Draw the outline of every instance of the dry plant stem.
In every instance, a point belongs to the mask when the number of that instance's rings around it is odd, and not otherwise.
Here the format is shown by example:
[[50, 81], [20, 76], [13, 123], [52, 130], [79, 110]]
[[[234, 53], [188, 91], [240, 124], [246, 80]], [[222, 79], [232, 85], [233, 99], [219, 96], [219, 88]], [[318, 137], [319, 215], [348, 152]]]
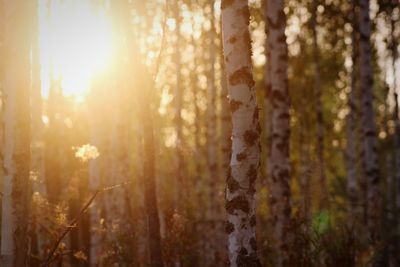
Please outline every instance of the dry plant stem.
[[91, 204], [97, 196], [99, 193], [111, 190], [131, 183], [132, 182], [126, 182], [118, 184], [98, 190], [94, 192], [94, 193], [91, 197], [82, 208], [78, 214], [66, 228], [62, 234], [59, 237], [55, 243], [48, 256], [44, 262], [41, 266], [44, 267], [49, 266], [57, 256], [57, 254], [55, 257], [55, 253], [64, 237], [70, 232], [72, 228], [76, 227], [77, 223], [82, 216], [88, 209]]

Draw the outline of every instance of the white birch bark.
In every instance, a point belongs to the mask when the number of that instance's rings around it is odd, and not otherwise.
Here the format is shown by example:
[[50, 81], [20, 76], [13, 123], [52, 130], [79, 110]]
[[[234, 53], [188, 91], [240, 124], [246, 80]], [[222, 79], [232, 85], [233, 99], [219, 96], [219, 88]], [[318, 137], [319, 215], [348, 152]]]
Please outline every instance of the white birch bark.
[[231, 117], [229, 113], [228, 87], [227, 85], [225, 69], [225, 65], [223, 62], [223, 52], [221, 58], [221, 86], [220, 97], [221, 115], [220, 119], [221, 127], [221, 136], [222, 158], [222, 169], [223, 177], [225, 177], [227, 172], [229, 168], [229, 162], [231, 154], [231, 133], [232, 129], [231, 124]]
[[249, 19], [250, 15], [247, 0], [226, 0], [221, 2], [223, 42], [225, 62], [232, 119], [232, 153], [229, 173], [227, 179], [226, 198], [227, 224], [229, 261], [231, 267], [244, 266], [261, 266], [257, 255], [255, 203], [255, 181], [257, 177], [259, 166], [260, 151], [258, 111], [256, 99], [255, 85], [252, 74], [251, 49], [249, 29]]

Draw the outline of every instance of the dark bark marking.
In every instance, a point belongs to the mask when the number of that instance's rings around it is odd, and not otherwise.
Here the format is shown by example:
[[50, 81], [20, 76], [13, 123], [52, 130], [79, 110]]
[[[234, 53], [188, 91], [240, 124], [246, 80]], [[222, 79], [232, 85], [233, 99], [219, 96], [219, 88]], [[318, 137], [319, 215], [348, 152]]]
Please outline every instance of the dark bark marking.
[[239, 189], [240, 189], [240, 184], [234, 179], [233, 178], [231, 175], [230, 173], [227, 179], [227, 187], [230, 192], [230, 193], [234, 193], [235, 192]]
[[236, 155], [237, 162], [238, 161], [242, 161], [246, 159], [247, 158], [247, 154], [243, 152]]
[[241, 250], [237, 258], [236, 263], [238, 267], [261, 267], [261, 265], [257, 257], [257, 255], [255, 252], [250, 254], [251, 255], [247, 255], [247, 250], [245, 255], [243, 252], [245, 252]]
[[233, 232], [234, 230], [234, 225], [230, 222], [226, 222], [225, 229], [226, 233], [229, 234]]
[[229, 77], [229, 81], [230, 85], [234, 86], [240, 84], [245, 84], [250, 88], [254, 88], [252, 87], [256, 84], [255, 83], [253, 79], [252, 74], [249, 68], [247, 67], [242, 67], [241, 69], [237, 70]]
[[237, 13], [238, 15], [242, 16], [244, 20], [248, 27], [250, 18], [250, 12], [248, 6], [249, 5], [245, 5], [245, 6], [238, 10]]
[[252, 146], [258, 141], [259, 135], [257, 132], [251, 130], [247, 130], [243, 135], [243, 138], [247, 146]]
[[233, 36], [229, 38], [228, 42], [232, 44], [236, 42], [237, 40], [237, 38]]
[[279, 60], [287, 62], [288, 60], [288, 54], [287, 53], [283, 53], [279, 55]]
[[235, 0], [222, 0], [221, 4], [221, 8], [222, 10], [232, 5], [234, 1]]
[[286, 24], [286, 18], [285, 14], [283, 10], [281, 10], [278, 15], [276, 22], [272, 21], [273, 20], [269, 17], [267, 18], [269, 27], [276, 29], [281, 29], [279, 28], [283, 27], [281, 26]]
[[245, 46], [248, 52], [249, 50], [250, 52], [250, 59], [253, 55], [253, 51], [251, 43], [252, 43], [251, 39], [250, 34], [247, 30], [243, 35], [243, 41]]
[[273, 102], [275, 105], [276, 101], [282, 102], [286, 102], [286, 99], [283, 93], [283, 92], [276, 90], [272, 90], [272, 96]]
[[254, 214], [250, 219], [250, 226], [253, 227], [256, 225], [256, 217]]
[[269, 199], [271, 206], [275, 205], [277, 202], [276, 198], [272, 196], [269, 198]]
[[250, 182], [250, 184], [253, 184], [255, 181], [257, 177], [257, 169], [254, 165], [250, 165], [249, 170], [247, 172], [247, 176]]
[[232, 200], [228, 201], [227, 200], [226, 209], [229, 214], [233, 214], [235, 210], [240, 210], [246, 213], [248, 213], [250, 210], [249, 204], [247, 200], [244, 196], [239, 196], [241, 195], [234, 197]]
[[244, 104], [240, 101], [237, 101], [233, 99], [231, 99], [230, 102], [230, 108], [232, 113], [233, 113], [240, 108], [241, 104], [242, 105]]
[[251, 238], [250, 241], [249, 240], [251, 246], [254, 251], [258, 250], [257, 249], [257, 244], [255, 238]]
[[210, 167], [209, 166], [211, 172], [213, 172], [217, 170], [217, 164], [215, 163], [213, 164], [211, 164]]
[[259, 115], [259, 109], [256, 107], [254, 110], [253, 117], [253, 121], [257, 121], [258, 123]]
[[284, 33], [280, 35], [277, 39], [278, 42], [281, 43], [285, 43], [286, 41], [286, 37]]

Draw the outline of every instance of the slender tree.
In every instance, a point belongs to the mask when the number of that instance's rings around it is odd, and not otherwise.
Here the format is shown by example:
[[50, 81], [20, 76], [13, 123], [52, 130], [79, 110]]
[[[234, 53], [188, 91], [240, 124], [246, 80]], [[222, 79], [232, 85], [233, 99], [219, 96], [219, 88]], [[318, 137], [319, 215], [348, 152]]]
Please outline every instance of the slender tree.
[[[41, 143], [44, 129], [42, 119], [43, 104], [41, 92], [40, 63], [39, 30], [38, 0], [34, 0], [32, 4], [35, 10], [32, 13], [32, 21], [31, 25], [32, 29], [31, 36], [31, 49], [32, 71], [31, 98], [30, 102], [31, 112], [31, 172], [35, 177], [33, 180], [31, 187], [33, 191], [44, 195], [43, 177], [44, 171], [44, 155]], [[31, 213], [30, 242], [30, 264], [33, 267], [38, 267], [40, 262], [36, 256], [41, 256], [42, 251], [40, 250], [43, 240], [43, 238], [39, 230], [38, 219], [39, 210], [32, 205]]]
[[299, 126], [299, 153], [300, 151], [299, 160], [300, 164], [299, 177], [299, 182], [303, 200], [301, 205], [303, 214], [307, 224], [310, 224], [312, 219], [311, 214], [311, 180], [310, 155], [310, 145], [306, 142], [310, 138], [307, 134], [307, 130], [310, 126], [306, 107], [307, 107], [306, 101], [305, 97], [301, 102], [302, 103], [300, 113], [300, 121], [303, 122]]
[[4, 53], [3, 61], [6, 67], [4, 71], [5, 116], [4, 127], [4, 164], [5, 174], [3, 182], [2, 197], [1, 259], [1, 266], [8, 267], [22, 267], [27, 266], [28, 256], [28, 229], [30, 189], [29, 183], [30, 165], [30, 99], [29, 95], [30, 85], [30, 33], [29, 20], [32, 7], [30, 1], [16, 0], [2, 1], [5, 16], [4, 21], [4, 41], [3, 45]]
[[[142, 111], [143, 134], [144, 160], [143, 173], [144, 195], [145, 208], [146, 210], [148, 225], [148, 234], [150, 261], [152, 267], [163, 267], [163, 261], [161, 249], [160, 225], [156, 194], [155, 171], [155, 153], [154, 135], [153, 116], [153, 112], [151, 108], [147, 108]], [[147, 98], [148, 104], [151, 100]], [[147, 90], [152, 90], [152, 88], [147, 88]]]
[[319, 209], [323, 209], [327, 207], [329, 198], [328, 193], [325, 171], [324, 146], [324, 122], [323, 113], [322, 94], [321, 83], [320, 64], [320, 60], [318, 40], [318, 33], [317, 29], [318, 25], [317, 21], [318, 11], [318, 0], [313, 0], [312, 7], [311, 25], [313, 46], [314, 75], [314, 84], [315, 106], [316, 120], [317, 134], [316, 132], [317, 140], [317, 147], [318, 169], [318, 176], [320, 187]]
[[53, 205], [59, 204], [63, 187], [61, 186], [62, 178], [61, 180], [62, 172], [62, 138], [61, 138], [63, 127], [63, 122], [60, 114], [62, 113], [60, 107], [62, 105], [63, 99], [61, 84], [61, 80], [54, 78], [52, 71], [50, 74], [50, 86], [47, 104], [48, 126], [46, 129], [45, 138], [45, 157], [44, 166], [46, 191], [49, 202]]
[[290, 179], [289, 144], [290, 131], [289, 120], [289, 105], [288, 82], [287, 70], [288, 62], [288, 55], [285, 32], [286, 24], [283, 1], [277, 1], [267, 0], [267, 6], [266, 15], [268, 26], [268, 75], [270, 86], [269, 92], [270, 114], [270, 148], [268, 152], [268, 161], [270, 180], [270, 204], [273, 221], [272, 223], [278, 255], [276, 266], [290, 266], [290, 242], [291, 200]]
[[221, 5], [222, 18], [223, 45], [232, 119], [232, 154], [229, 173], [227, 179], [226, 197], [227, 225], [229, 258], [230, 266], [260, 266], [257, 250], [255, 226], [256, 222], [255, 209], [255, 183], [259, 166], [260, 148], [260, 143], [259, 139], [260, 131], [258, 117], [258, 109], [256, 101], [255, 86], [252, 73], [250, 34], [248, 28], [250, 15], [247, 0], [238, 0], [230, 1], [224, 0]]
[[349, 218], [356, 218], [357, 212], [357, 205], [359, 205], [358, 190], [357, 167], [357, 154], [356, 143], [350, 140], [356, 140], [357, 134], [356, 126], [358, 109], [357, 108], [357, 67], [356, 69], [358, 56], [357, 39], [358, 25], [356, 11], [357, 0], [352, 0], [352, 58], [351, 81], [351, 90], [348, 99], [348, 103], [349, 111], [346, 122], [347, 130], [346, 128], [347, 140], [346, 152], [347, 160], [347, 192], [349, 200]]
[[363, 163], [367, 185], [367, 215], [369, 231], [372, 236], [378, 235], [380, 215], [380, 194], [379, 185], [380, 179], [377, 150], [377, 139], [375, 119], [373, 105], [373, 79], [372, 60], [371, 37], [371, 23], [369, 15], [370, 7], [369, 9], [370, 0], [360, 0], [359, 32], [360, 32], [360, 78], [362, 97], [362, 104], [361, 108], [362, 114], [363, 159]]
[[182, 212], [182, 202], [184, 194], [184, 172], [185, 166], [184, 166], [183, 143], [183, 134], [182, 130], [183, 126], [181, 111], [182, 113], [183, 95], [182, 79], [181, 70], [181, 51], [180, 49], [182, 40], [181, 33], [181, 19], [179, 0], [175, 0], [173, 10], [176, 24], [175, 31], [176, 38], [175, 47], [175, 56], [176, 78], [176, 82], [174, 99], [175, 103], [175, 117], [176, 141], [176, 174], [177, 188], [175, 204], [178, 212]]
[[208, 157], [209, 181], [209, 219], [211, 220], [218, 215], [218, 208], [217, 195], [218, 173], [217, 150], [217, 133], [216, 128], [217, 124], [216, 115], [216, 94], [215, 71], [216, 52], [215, 39], [215, 22], [214, 5], [212, 1], [211, 5], [211, 18], [210, 20], [211, 24], [211, 28], [209, 33], [209, 37], [210, 47], [209, 45], [210, 56], [209, 60], [210, 64], [208, 76], [208, 137], [207, 135], [208, 143]]
[[215, 72], [216, 54], [216, 47], [215, 43], [216, 39], [215, 17], [214, 6], [214, 1], [210, 1], [209, 5], [211, 10], [210, 15], [210, 19], [211, 27], [208, 32], [209, 52], [209, 64], [207, 76], [207, 81], [208, 93], [207, 97], [208, 103], [207, 138], [207, 156], [209, 176], [208, 179], [208, 188], [209, 192], [208, 203], [208, 221], [213, 223], [209, 223], [210, 228], [208, 231], [208, 245], [210, 250], [207, 254], [209, 257], [207, 265], [215, 265], [217, 260], [215, 257], [218, 250], [218, 232], [217, 223], [220, 212], [220, 201], [218, 201], [218, 186], [219, 182], [218, 171], [218, 156], [217, 151], [218, 147], [217, 132], [217, 110], [216, 99], [217, 93]]
[[[394, 142], [395, 146], [395, 154], [394, 152], [395, 160], [395, 179], [397, 184], [396, 193], [396, 204], [397, 212], [400, 212], [400, 116], [399, 112], [398, 87], [397, 83], [398, 81], [396, 63], [398, 59], [398, 40], [396, 36], [396, 21], [395, 14], [396, 2], [395, 0], [391, 0], [389, 6], [390, 4], [390, 14], [389, 12], [390, 20], [390, 49], [392, 61], [392, 66], [393, 85], [392, 83], [393, 99], [395, 104], [395, 108], [393, 116], [393, 120], [395, 121], [395, 138]], [[397, 231], [400, 232], [399, 218], [397, 218], [397, 225], [399, 225]], [[400, 8], [397, 9], [400, 11]]]

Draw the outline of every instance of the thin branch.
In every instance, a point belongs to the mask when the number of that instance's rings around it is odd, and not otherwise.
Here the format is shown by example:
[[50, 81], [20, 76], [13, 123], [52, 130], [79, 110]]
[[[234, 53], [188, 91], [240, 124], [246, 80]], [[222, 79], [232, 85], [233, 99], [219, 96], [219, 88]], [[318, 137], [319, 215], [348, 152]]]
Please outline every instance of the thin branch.
[[99, 193], [111, 190], [115, 188], [123, 186], [127, 184], [130, 184], [132, 182], [126, 182], [114, 185], [100, 189], [96, 190], [94, 193], [91, 197], [82, 208], [79, 213], [72, 221], [69, 225], [66, 226], [64, 231], [59, 237], [55, 243], [47, 258], [42, 265], [44, 267], [49, 266], [53, 260], [55, 253], [64, 237], [70, 232], [72, 228], [76, 227], [77, 224], [79, 220], [82, 216], [88, 209], [92, 203]]

